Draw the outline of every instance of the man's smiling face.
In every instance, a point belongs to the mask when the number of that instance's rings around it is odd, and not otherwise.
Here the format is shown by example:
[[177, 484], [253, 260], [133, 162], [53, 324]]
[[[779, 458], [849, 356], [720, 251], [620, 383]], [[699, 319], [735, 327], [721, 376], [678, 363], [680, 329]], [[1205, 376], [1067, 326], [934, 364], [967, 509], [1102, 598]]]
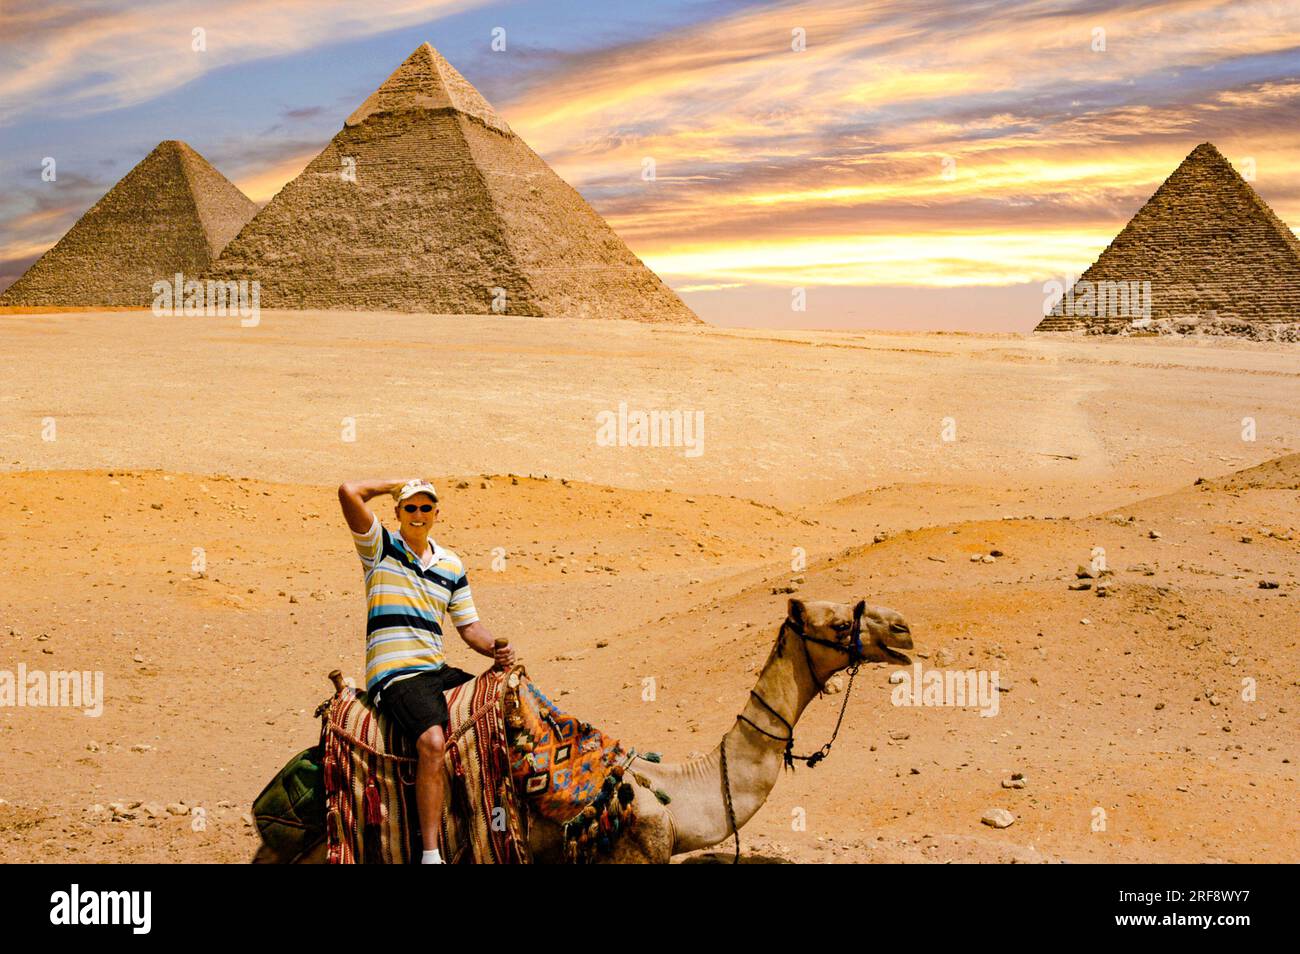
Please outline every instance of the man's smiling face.
[[396, 507], [398, 521], [404, 535], [418, 538], [427, 535], [437, 515], [437, 504], [429, 494], [421, 492], [406, 499]]

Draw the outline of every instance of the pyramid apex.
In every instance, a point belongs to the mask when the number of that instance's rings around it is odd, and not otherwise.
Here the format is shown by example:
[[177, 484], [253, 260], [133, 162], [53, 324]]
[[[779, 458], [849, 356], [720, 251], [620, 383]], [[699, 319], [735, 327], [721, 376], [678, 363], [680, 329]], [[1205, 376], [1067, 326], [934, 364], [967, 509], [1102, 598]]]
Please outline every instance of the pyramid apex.
[[408, 56], [403, 62], [403, 65], [417, 59], [433, 59], [435, 63], [439, 60], [446, 61], [428, 41], [424, 41], [417, 46]]
[[1226, 156], [1212, 143], [1207, 141], [1196, 146], [1185, 158], [1176, 171], [1181, 170], [1188, 171], [1199, 168], [1203, 170], [1217, 170], [1212, 174], [1227, 175], [1234, 181], [1254, 194], [1253, 190], [1232, 161]]
[[354, 126], [377, 114], [409, 110], [451, 110], [467, 115], [500, 132], [510, 134], [510, 129], [481, 95], [427, 40], [417, 46], [389, 77], [347, 119], [345, 125]]

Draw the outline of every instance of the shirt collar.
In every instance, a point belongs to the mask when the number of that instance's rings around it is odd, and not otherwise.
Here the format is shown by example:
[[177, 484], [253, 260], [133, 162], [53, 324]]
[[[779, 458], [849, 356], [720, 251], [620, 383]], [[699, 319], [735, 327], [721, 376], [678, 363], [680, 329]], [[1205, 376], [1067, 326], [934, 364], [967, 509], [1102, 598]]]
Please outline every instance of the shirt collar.
[[[422, 565], [420, 555], [413, 553], [399, 530], [398, 532], [391, 534], [395, 542], [412, 560], [418, 566]], [[429, 537], [428, 542], [432, 557], [429, 564], [430, 568], [439, 561], [445, 551], [439, 546], [433, 538]]]

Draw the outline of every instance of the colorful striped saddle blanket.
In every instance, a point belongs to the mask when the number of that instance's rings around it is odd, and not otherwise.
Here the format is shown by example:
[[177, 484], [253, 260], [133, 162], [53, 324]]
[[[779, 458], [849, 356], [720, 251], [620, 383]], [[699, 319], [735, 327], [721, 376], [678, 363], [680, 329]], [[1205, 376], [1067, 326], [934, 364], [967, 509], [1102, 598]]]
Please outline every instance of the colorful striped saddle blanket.
[[[584, 861], [607, 849], [634, 821], [631, 786], [621, 780], [633, 754], [600, 731], [558, 710], [517, 666], [504, 675], [491, 670], [447, 693], [449, 714], [446, 754], [450, 785], [442, 822], [443, 855], [449, 862], [524, 863], [531, 861], [527, 837], [529, 811], [562, 825], [567, 860]], [[422, 844], [414, 791], [415, 761], [414, 745], [360, 692], [347, 686], [321, 705], [328, 860], [332, 863], [407, 863], [418, 859]]]

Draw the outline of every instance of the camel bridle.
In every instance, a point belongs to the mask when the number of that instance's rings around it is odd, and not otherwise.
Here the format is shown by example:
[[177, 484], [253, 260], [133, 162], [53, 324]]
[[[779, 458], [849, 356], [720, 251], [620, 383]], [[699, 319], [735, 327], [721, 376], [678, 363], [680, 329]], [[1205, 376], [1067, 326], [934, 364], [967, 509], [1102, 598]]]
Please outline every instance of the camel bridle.
[[[824, 692], [826, 681], [819, 679], [807, 643], [816, 643], [849, 655], [849, 683], [845, 690], [843, 702], [830, 740], [814, 753], [800, 756], [794, 753], [794, 724], [779, 712], [755, 690], [751, 690], [751, 697], [778, 720], [787, 731], [784, 736], [768, 731], [741, 713], [737, 719], [766, 737], [784, 743], [784, 768], [793, 771], [795, 760], [803, 762], [812, 769], [829, 754], [840, 730], [856, 675], [862, 663], [866, 661], [861, 642], [861, 613], [855, 612], [850, 634], [850, 643], [845, 644], [819, 638], [808, 633], [801, 619], [798, 623], [786, 617], [779, 631], [778, 656], [783, 652], [785, 633], [787, 629], [799, 638], [808, 672], [819, 693]], [[740, 844], [728, 777], [725, 738], [720, 748], [722, 778], [728, 822], [735, 840], [734, 864], [739, 864]]]

